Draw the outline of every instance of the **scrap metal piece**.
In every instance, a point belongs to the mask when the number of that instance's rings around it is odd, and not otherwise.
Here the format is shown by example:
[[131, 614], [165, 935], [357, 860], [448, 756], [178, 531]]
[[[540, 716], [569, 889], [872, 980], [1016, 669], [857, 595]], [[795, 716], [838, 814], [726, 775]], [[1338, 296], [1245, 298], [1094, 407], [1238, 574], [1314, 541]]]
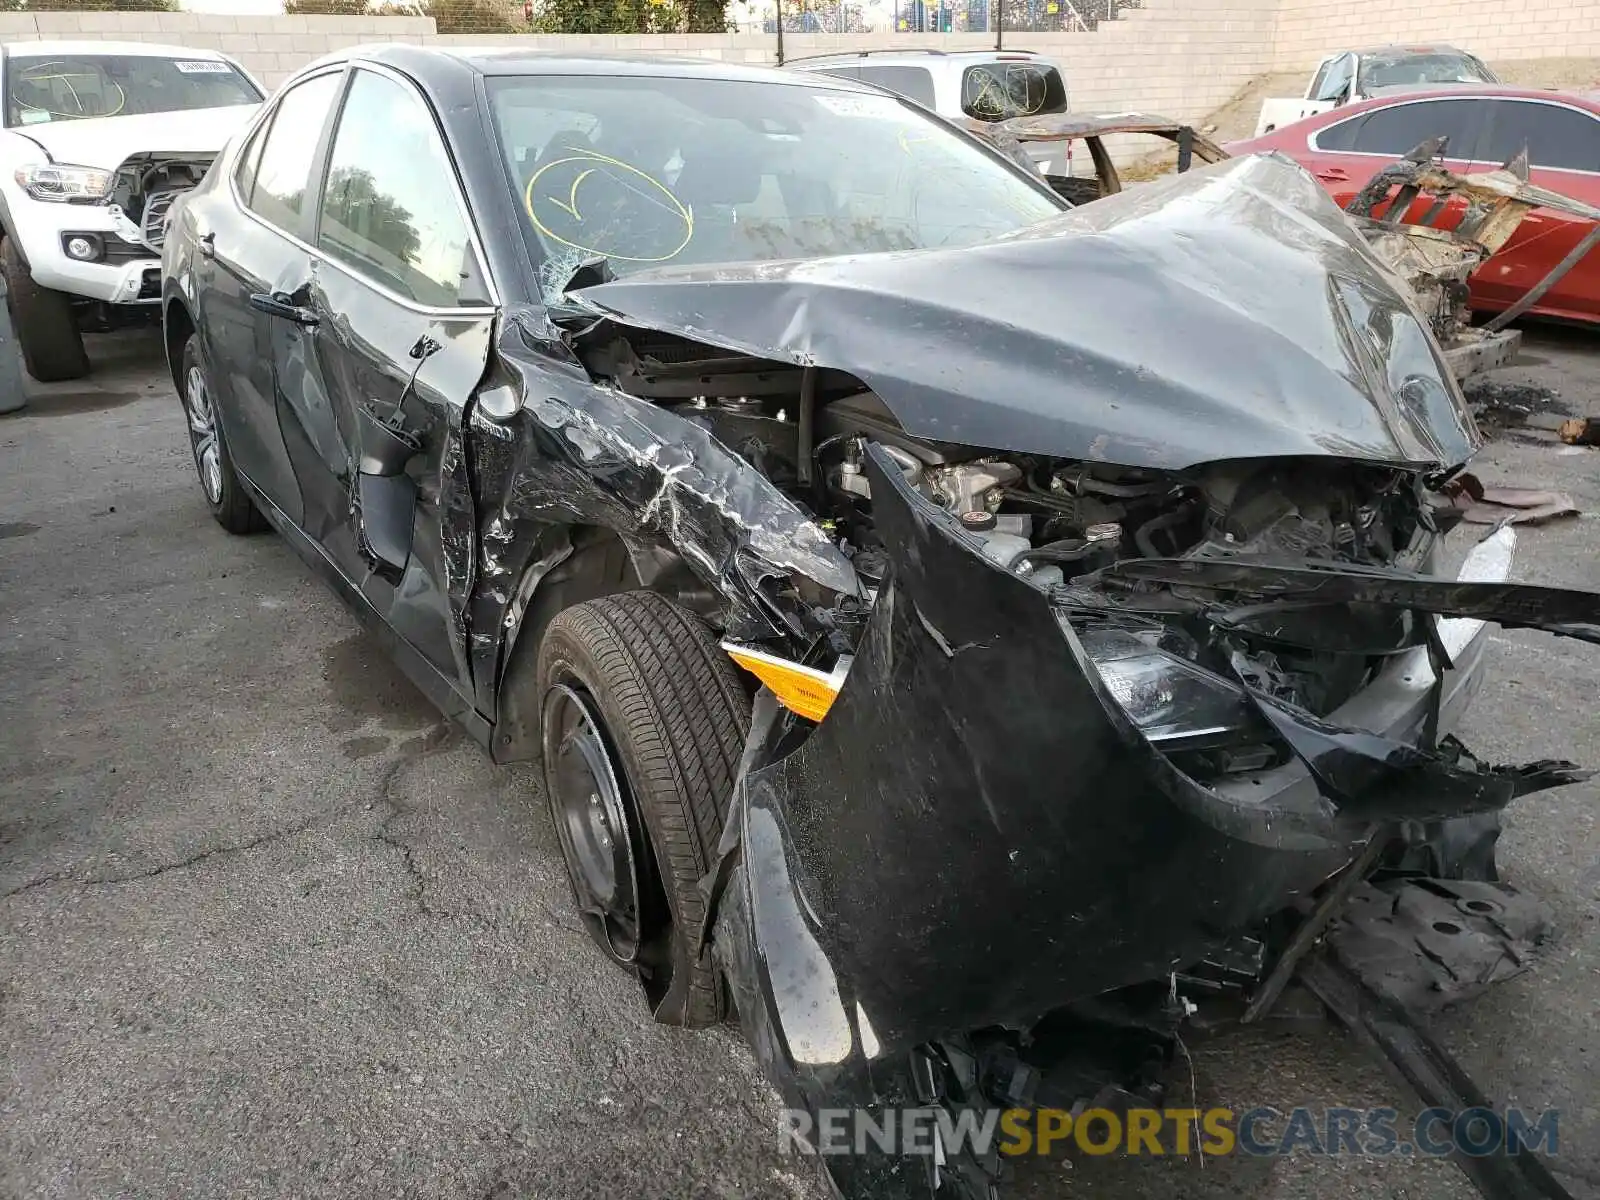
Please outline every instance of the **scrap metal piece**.
[[[1528, 182], [1526, 150], [1494, 171], [1470, 175], [1453, 173], [1435, 161], [1445, 150], [1447, 138], [1434, 138], [1419, 145], [1401, 159], [1380, 169], [1347, 205], [1347, 211], [1363, 230], [1375, 253], [1405, 279], [1427, 316], [1459, 380], [1509, 361], [1518, 345], [1505, 339], [1504, 326], [1534, 305], [1600, 241], [1600, 224], [1519, 301], [1478, 330], [1470, 329], [1466, 282], [1482, 263], [1502, 249], [1530, 211], [1542, 207], [1591, 221], [1600, 221], [1600, 209]], [[1415, 202], [1424, 195], [1433, 201], [1418, 223], [1406, 219]], [[1449, 231], [1435, 225], [1446, 212], [1461, 212], [1459, 223]], [[1465, 202], [1464, 212], [1448, 203], [1454, 197]], [[1388, 206], [1381, 218], [1374, 214], [1386, 202]]]
[[[1339, 955], [1322, 955], [1305, 962], [1299, 978], [1351, 1032], [1381, 1054], [1413, 1090], [1425, 1107], [1458, 1113], [1473, 1109], [1504, 1112], [1481, 1091], [1447, 1049], [1405, 1008], [1367, 986]], [[1487, 1200], [1573, 1200], [1539, 1156], [1534, 1153], [1467, 1155], [1457, 1148], [1450, 1156]]]
[[1325, 929], [1356, 891], [1365, 886], [1366, 879], [1393, 839], [1393, 828], [1383, 828], [1376, 831], [1363, 850], [1328, 888], [1298, 927], [1278, 957], [1270, 973], [1253, 994], [1241, 1019], [1241, 1024], [1253, 1023], [1270, 1010], [1292, 978], [1304, 955], [1313, 948]]
[[1122, 192], [1122, 181], [1103, 139], [1116, 135], [1149, 134], [1172, 142], [1177, 148], [1176, 173], [1188, 172], [1196, 159], [1205, 164], [1220, 162], [1230, 157], [1226, 151], [1189, 125], [1166, 117], [1137, 113], [1094, 114], [1062, 113], [1015, 117], [995, 123], [970, 119], [963, 124], [968, 131], [993, 143], [1030, 171], [1035, 169], [1023, 146], [1032, 143], [1064, 143], [1083, 139], [1095, 169], [1094, 179], [1080, 179], [1063, 176], [1048, 177], [1053, 189], [1077, 205]]
[[1349, 901], [1328, 931], [1327, 941], [1344, 965], [1370, 989], [1411, 1010], [1430, 1012], [1474, 997], [1498, 983], [1524, 973], [1532, 964], [1535, 950], [1549, 936], [1553, 914], [1547, 905], [1507, 884], [1430, 878], [1398, 879], [1377, 883], [1367, 880], [1351, 890]]

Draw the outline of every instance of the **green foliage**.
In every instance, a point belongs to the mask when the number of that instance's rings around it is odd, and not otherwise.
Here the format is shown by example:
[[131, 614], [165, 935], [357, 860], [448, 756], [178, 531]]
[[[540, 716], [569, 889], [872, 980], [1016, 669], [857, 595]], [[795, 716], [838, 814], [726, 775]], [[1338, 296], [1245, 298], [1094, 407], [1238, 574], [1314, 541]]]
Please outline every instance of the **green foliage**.
[[438, 33], [512, 33], [525, 31], [520, 7], [514, 7], [506, 0], [428, 0], [415, 5], [384, 5], [385, 9], [407, 9], [414, 14], [434, 17]]
[[285, 0], [284, 9], [287, 15], [323, 15], [354, 16], [365, 15], [368, 11], [366, 0]]
[[707, 32], [726, 32], [725, 0], [537, 0], [535, 7], [532, 30], [541, 33], [604, 34]]
[[180, 10], [177, 0], [31, 0], [25, 3], [19, 0], [15, 3], [6, 3], [3, 7], [8, 11], [109, 11], [132, 12], [171, 12]]

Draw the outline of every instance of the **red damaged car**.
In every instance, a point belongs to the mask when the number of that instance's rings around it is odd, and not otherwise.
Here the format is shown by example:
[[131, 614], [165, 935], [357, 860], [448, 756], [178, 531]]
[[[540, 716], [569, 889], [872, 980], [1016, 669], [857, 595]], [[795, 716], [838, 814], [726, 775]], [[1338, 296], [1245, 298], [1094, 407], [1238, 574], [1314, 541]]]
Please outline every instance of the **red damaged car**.
[[[1226, 147], [1232, 155], [1280, 151], [1306, 167], [1344, 207], [1382, 167], [1431, 139], [1446, 137], [1443, 166], [1462, 174], [1488, 173], [1527, 150], [1530, 182], [1590, 205], [1600, 205], [1600, 99], [1584, 95], [1486, 85], [1411, 92], [1347, 105]], [[1596, 223], [1574, 214], [1536, 208], [1499, 251], [1471, 277], [1472, 308], [1493, 313], [1510, 307], [1576, 250]], [[1590, 322], [1600, 321], [1600, 257], [1587, 253], [1530, 308], [1532, 314]], [[1460, 216], [1446, 210], [1434, 224], [1452, 229]], [[1449, 203], [1464, 211], [1466, 202], [1456, 198]]]

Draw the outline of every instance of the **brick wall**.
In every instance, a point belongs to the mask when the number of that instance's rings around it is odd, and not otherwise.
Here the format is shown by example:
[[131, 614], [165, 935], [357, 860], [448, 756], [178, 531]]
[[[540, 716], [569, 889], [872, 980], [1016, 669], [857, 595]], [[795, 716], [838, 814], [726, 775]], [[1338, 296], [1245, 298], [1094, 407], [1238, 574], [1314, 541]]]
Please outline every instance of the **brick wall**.
[[1401, 41], [1443, 41], [1465, 48], [1488, 60], [1501, 61], [1539, 58], [1600, 56], [1600, 0], [1404, 0], [1280, 0], [1274, 43], [1274, 64], [1277, 69], [1308, 68], [1332, 50]]
[[[1067, 72], [1074, 106], [1085, 109], [1141, 109], [1179, 116], [1198, 116], [1226, 99], [1252, 76], [1271, 67], [1272, 15], [1279, 0], [1146, 0], [1146, 5], [1092, 33], [1008, 35], [1006, 44], [1056, 56]], [[218, 49], [235, 57], [267, 85], [274, 86], [295, 69], [319, 55], [362, 42], [391, 41], [462, 45], [519, 44], [543, 49], [592, 52], [649, 51], [756, 64], [773, 62], [776, 42], [771, 35], [511, 36], [438, 35], [429, 18], [302, 17], [240, 17], [183, 13], [43, 12], [36, 14], [0, 13], [0, 40], [85, 38], [154, 41]], [[786, 35], [785, 48], [789, 57], [851, 49], [921, 48], [982, 49], [993, 45], [988, 34], [911, 35], [901, 34], [843, 35]]]
[[156, 42], [219, 50], [235, 58], [270, 88], [302, 65], [333, 50], [375, 40], [420, 42], [435, 32], [432, 18], [392, 18], [272, 16], [227, 16], [191, 13], [89, 12], [0, 13], [0, 41], [89, 39]]
[[[1600, 0], [1147, 0], [1091, 33], [1009, 34], [1006, 44], [1055, 56], [1067, 71], [1074, 108], [1087, 111], [1143, 110], [1191, 120], [1212, 111], [1262, 72], [1307, 67], [1330, 49], [1394, 40], [1448, 39], [1495, 61], [1564, 56], [1600, 56]], [[515, 36], [438, 35], [430, 18], [243, 16], [183, 13], [44, 12], [0, 14], [0, 40], [87, 38], [156, 41], [219, 49], [236, 57], [270, 87], [318, 55], [363, 42], [394, 41], [440, 44], [523, 44], [546, 49], [671, 53], [748, 63], [771, 63], [776, 43], [771, 35]], [[784, 39], [789, 57], [851, 49], [923, 48], [980, 49], [992, 45], [989, 34], [903, 35], [796, 35]]]

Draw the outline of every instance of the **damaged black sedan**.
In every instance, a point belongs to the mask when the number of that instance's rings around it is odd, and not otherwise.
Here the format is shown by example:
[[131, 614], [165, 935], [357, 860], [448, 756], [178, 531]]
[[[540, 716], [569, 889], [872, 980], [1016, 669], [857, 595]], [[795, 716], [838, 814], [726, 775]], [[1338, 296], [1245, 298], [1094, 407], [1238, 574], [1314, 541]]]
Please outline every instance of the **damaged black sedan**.
[[[1413, 298], [1311, 178], [1280, 157], [1229, 160], [1076, 209], [995, 149], [884, 93], [838, 80], [703, 64], [389, 47], [321, 60], [290, 81], [177, 209], [165, 250], [165, 336], [204, 496], [229, 531], [274, 527], [339, 589], [422, 689], [502, 762], [539, 757], [579, 911], [602, 952], [635, 975], [659, 1021], [706, 1026], [735, 1012], [773, 1079], [797, 1105], [828, 1106], [1070, 1104], [1143, 1085], [1132, 1077], [1204, 1003], [1259, 1013], [1355, 889], [1384, 878], [1491, 881], [1498, 812], [1519, 795], [1579, 778], [1569, 763], [1481, 764], [1450, 733], [1481, 680], [1487, 622], [1600, 641], [1600, 597], [1508, 582], [1515, 534], [1498, 530], [1441, 577], [1454, 488], [1481, 439]], [[999, 1164], [940, 1153], [917, 1165], [865, 1159], [833, 1164], [838, 1187], [855, 1196], [987, 1196]]]

